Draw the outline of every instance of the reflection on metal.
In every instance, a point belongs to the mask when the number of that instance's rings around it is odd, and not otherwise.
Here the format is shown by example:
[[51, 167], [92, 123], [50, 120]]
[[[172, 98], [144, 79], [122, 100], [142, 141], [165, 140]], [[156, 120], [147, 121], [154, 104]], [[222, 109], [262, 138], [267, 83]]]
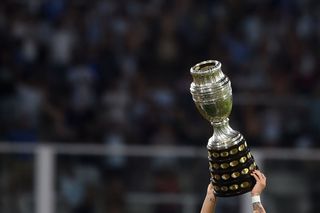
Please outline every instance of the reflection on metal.
[[229, 166], [229, 164], [227, 163], [223, 163], [222, 165], [221, 163], [221, 168], [224, 169], [228, 168]]
[[248, 168], [245, 168], [240, 172], [244, 175], [249, 173], [249, 169]]
[[215, 191], [219, 191], [220, 189], [220, 187], [216, 185], [213, 186]]
[[230, 177], [230, 175], [228, 174], [223, 174], [222, 177], [223, 180], [228, 180]]
[[225, 192], [228, 191], [228, 187], [227, 186], [223, 186], [222, 185], [221, 190]]
[[244, 150], [245, 148], [246, 147], [242, 144], [243, 145], [240, 145], [238, 149], [240, 152]]
[[235, 191], [233, 190], [237, 190], [239, 188], [238, 184], [234, 184], [230, 186], [229, 189]]
[[240, 176], [240, 172], [233, 172], [231, 176], [233, 178], [238, 178]]
[[213, 152], [212, 155], [214, 158], [218, 158], [219, 157], [219, 153]]
[[214, 179], [219, 180], [220, 180], [221, 176], [220, 178], [220, 175], [214, 175]]
[[247, 154], [247, 158], [250, 159], [252, 156], [250, 152]]
[[252, 171], [255, 169], [255, 165], [253, 164], [252, 163], [249, 167], [249, 170]]
[[238, 161], [237, 160], [233, 160], [235, 161], [230, 162], [230, 166], [234, 167], [238, 165]]
[[239, 163], [245, 163], [247, 159], [246, 157], [241, 157], [239, 161], [241, 162]]
[[215, 163], [214, 162], [213, 167], [214, 169], [218, 169], [219, 168], [219, 164]]
[[248, 182], [244, 182], [240, 184], [241, 189], [242, 188], [246, 188], [250, 186], [250, 183]]
[[238, 149], [236, 148], [235, 148], [231, 150], [230, 153], [232, 155], [234, 155], [238, 153]]
[[220, 154], [221, 157], [226, 157], [230, 154], [226, 151], [222, 152]]

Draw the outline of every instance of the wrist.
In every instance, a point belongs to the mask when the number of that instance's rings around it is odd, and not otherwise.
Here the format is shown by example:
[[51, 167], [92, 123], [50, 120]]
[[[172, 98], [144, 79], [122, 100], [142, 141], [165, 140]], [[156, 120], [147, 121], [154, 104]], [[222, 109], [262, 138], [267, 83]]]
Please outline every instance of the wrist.
[[252, 204], [257, 203], [261, 203], [261, 200], [259, 195], [255, 195], [251, 197], [252, 201]]
[[208, 201], [215, 202], [216, 201], [216, 197], [212, 194], [207, 194], [205, 199], [210, 200]]
[[251, 197], [256, 196], [260, 196], [261, 194], [262, 193], [255, 192], [251, 192]]

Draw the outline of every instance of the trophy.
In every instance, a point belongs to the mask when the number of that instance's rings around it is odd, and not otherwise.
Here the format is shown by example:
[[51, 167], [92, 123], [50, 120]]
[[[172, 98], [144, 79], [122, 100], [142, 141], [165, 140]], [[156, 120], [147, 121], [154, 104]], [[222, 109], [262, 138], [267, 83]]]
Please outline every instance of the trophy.
[[193, 80], [190, 89], [193, 99], [197, 108], [203, 117], [209, 121], [213, 127], [214, 132], [207, 145], [209, 165], [209, 169], [211, 177], [210, 180], [214, 188], [215, 195], [221, 197], [236, 196], [251, 191], [255, 183], [255, 179], [249, 173], [258, 168], [244, 138], [241, 134], [230, 127], [228, 118], [232, 109], [232, 92], [231, 83], [228, 77], [221, 71], [221, 62], [214, 60], [208, 60], [197, 64], [190, 69]]

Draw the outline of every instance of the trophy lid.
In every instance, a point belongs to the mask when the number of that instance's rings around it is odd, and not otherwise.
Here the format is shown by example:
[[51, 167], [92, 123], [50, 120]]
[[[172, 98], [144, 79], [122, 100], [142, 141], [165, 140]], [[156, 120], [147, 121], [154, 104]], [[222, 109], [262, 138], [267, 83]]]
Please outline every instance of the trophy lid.
[[221, 69], [221, 64], [219, 61], [215, 60], [208, 60], [201, 62], [191, 67], [190, 72], [193, 78], [193, 82], [196, 84], [216, 83], [221, 81], [221, 80], [225, 78], [225, 76]]
[[190, 71], [192, 75], [199, 75], [208, 73], [212, 73], [220, 69], [221, 69], [221, 63], [219, 61], [215, 60], [205, 60], [207, 61], [203, 61], [197, 64], [192, 67], [191, 67]]

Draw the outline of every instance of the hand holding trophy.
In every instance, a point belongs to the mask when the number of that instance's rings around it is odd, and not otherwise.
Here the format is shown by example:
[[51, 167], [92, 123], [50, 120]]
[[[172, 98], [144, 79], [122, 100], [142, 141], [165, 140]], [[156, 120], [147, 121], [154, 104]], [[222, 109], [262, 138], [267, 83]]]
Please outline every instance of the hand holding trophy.
[[251, 191], [255, 184], [255, 180], [249, 173], [258, 168], [244, 138], [241, 134], [230, 127], [228, 118], [232, 109], [232, 91], [230, 79], [222, 72], [220, 62], [213, 60], [208, 60], [197, 64], [190, 69], [191, 74], [193, 78], [190, 89], [194, 101], [197, 108], [204, 118], [208, 120], [213, 127], [214, 132], [207, 145], [211, 180], [216, 196], [222, 197], [235, 196]]

